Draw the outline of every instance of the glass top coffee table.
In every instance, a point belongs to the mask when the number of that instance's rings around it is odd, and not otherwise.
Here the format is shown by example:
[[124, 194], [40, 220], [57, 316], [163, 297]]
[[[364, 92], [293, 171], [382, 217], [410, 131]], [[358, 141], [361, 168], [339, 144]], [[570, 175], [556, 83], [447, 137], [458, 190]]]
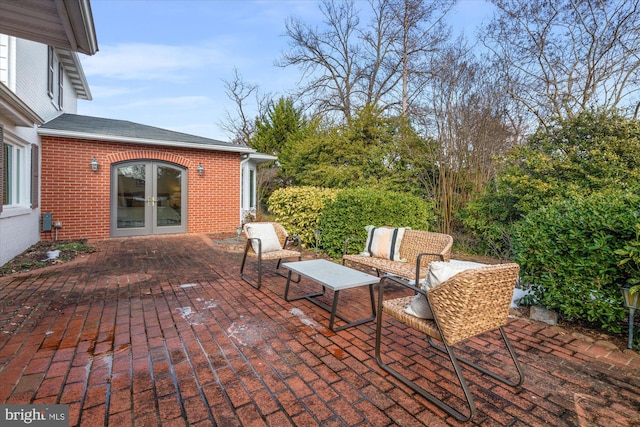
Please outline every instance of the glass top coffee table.
[[[283, 263], [282, 267], [288, 269], [287, 282], [284, 297], [286, 301], [293, 301], [301, 299], [306, 299], [331, 313], [329, 325], [329, 329], [335, 332], [349, 327], [356, 326], [375, 319], [375, 306], [373, 292], [373, 285], [379, 282], [381, 278], [323, 259]], [[340, 290], [369, 285], [369, 295], [371, 304], [372, 316], [356, 321], [350, 321], [337, 313], [337, 309]], [[315, 293], [289, 298], [289, 291], [292, 273], [296, 273], [321, 285], [323, 291]], [[327, 287], [335, 292], [331, 308], [315, 298], [324, 295]], [[333, 328], [336, 316], [347, 323], [339, 327]]]

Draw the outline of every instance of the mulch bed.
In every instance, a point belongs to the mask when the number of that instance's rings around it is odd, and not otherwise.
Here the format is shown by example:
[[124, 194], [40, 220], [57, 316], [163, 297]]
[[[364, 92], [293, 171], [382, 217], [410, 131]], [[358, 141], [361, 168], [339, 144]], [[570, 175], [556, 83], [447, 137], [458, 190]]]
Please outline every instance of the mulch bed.
[[[45, 267], [64, 263], [72, 260], [83, 253], [89, 253], [95, 250], [91, 247], [86, 245], [86, 239], [84, 240], [77, 240], [41, 241], [31, 247], [24, 252], [5, 264], [0, 269], [0, 276], [26, 272]], [[47, 252], [57, 250], [61, 251], [56, 258], [50, 259]]]

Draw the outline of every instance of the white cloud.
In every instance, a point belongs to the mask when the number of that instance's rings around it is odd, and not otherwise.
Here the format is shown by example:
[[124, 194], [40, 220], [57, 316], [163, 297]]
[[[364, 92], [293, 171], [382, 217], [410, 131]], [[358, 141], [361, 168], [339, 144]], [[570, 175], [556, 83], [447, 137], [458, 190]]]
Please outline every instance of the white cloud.
[[183, 79], [183, 72], [190, 70], [199, 69], [214, 65], [220, 65], [225, 63], [224, 56], [213, 46], [174, 46], [158, 44], [132, 43], [134, 44], [124, 44], [101, 46], [99, 54], [83, 59], [83, 67], [87, 76], [97, 76], [125, 80], [141, 80], [145, 81], [154, 80], [179, 81]]
[[125, 95], [129, 95], [142, 92], [140, 88], [134, 88], [123, 86], [113, 87], [115, 86], [91, 85], [90, 88], [93, 98], [96, 99], [103, 100], [108, 98], [119, 97]]
[[172, 110], [178, 108], [184, 108], [193, 109], [199, 107], [210, 105], [213, 103], [211, 99], [205, 96], [179, 96], [175, 97], [146, 98], [127, 103], [123, 103], [118, 107], [125, 109], [130, 108], [134, 109], [150, 107], [159, 108], [171, 108]]

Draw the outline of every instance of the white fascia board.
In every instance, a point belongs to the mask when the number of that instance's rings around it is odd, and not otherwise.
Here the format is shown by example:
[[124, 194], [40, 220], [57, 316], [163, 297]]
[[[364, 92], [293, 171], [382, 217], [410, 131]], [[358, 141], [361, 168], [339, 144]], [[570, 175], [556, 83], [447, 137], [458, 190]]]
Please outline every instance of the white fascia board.
[[260, 163], [277, 160], [277, 156], [275, 156], [263, 153], [254, 152], [249, 155], [249, 159], [253, 160], [256, 163]]
[[60, 20], [60, 24], [67, 37], [71, 50], [89, 55], [94, 55], [98, 50], [98, 46], [93, 17], [90, 5], [90, 0], [79, 0], [73, 1], [57, 0], [53, 0]]
[[105, 141], [149, 145], [154, 145], [174, 147], [200, 149], [202, 150], [247, 153], [252, 153], [256, 151], [248, 147], [236, 146], [227, 146], [213, 145], [176, 141], [172, 141], [148, 139], [95, 134], [95, 133], [76, 132], [52, 129], [48, 129], [38, 128], [38, 134], [42, 136], [48, 136]]

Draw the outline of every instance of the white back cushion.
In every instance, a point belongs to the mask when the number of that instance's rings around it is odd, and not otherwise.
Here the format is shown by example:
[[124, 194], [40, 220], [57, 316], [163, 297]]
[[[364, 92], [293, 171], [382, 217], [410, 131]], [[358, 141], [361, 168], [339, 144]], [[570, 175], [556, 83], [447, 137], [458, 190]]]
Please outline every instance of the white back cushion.
[[[429, 263], [429, 269], [425, 281], [421, 287], [427, 291], [435, 288], [460, 272], [485, 266], [487, 264], [465, 261], [452, 260], [450, 262], [438, 261]], [[433, 314], [431, 310], [426, 296], [420, 294], [416, 294], [409, 305], [405, 309], [405, 313], [424, 319], [433, 319]]]
[[[249, 238], [256, 239], [260, 239], [262, 253], [265, 253], [275, 251], [282, 249], [273, 225], [269, 223], [246, 223], [245, 228]], [[253, 249], [257, 254], [259, 250], [258, 241], [252, 240], [252, 245]]]
[[450, 262], [438, 261], [431, 262], [429, 265], [429, 269], [424, 283], [422, 287], [423, 289], [428, 290], [432, 289], [443, 283], [460, 272], [485, 266], [487, 264], [476, 263], [476, 262], [452, 260]]

